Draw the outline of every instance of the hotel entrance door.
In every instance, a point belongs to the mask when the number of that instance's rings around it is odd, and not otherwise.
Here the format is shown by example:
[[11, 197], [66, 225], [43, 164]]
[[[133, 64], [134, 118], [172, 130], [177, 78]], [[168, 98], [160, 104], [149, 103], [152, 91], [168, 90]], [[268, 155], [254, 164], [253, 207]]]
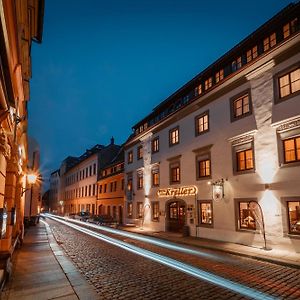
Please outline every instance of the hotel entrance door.
[[182, 232], [183, 226], [185, 225], [186, 221], [186, 206], [184, 201], [180, 200], [178, 201], [171, 201], [167, 203], [166, 212], [167, 210], [167, 231], [180, 232]]

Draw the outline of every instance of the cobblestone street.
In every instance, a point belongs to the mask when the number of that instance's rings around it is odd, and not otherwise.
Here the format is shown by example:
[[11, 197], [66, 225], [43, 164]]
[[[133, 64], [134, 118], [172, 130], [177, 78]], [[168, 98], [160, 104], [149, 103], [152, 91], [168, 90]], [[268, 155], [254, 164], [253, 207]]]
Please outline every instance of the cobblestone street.
[[[147, 259], [131, 253], [117, 247], [91, 237], [59, 223], [47, 219], [58, 242], [85, 277], [97, 290], [100, 299], [172, 299], [176, 298], [181, 299], [245, 299], [245, 297], [223, 288], [195, 278]], [[118, 237], [137, 246], [183, 262], [209, 272], [242, 284], [265, 293], [275, 298], [288, 299], [300, 299], [300, 270], [217, 252], [218, 251], [201, 250], [206, 256], [201, 257], [177, 252], [127, 238]], [[115, 238], [118, 236], [109, 234]]]

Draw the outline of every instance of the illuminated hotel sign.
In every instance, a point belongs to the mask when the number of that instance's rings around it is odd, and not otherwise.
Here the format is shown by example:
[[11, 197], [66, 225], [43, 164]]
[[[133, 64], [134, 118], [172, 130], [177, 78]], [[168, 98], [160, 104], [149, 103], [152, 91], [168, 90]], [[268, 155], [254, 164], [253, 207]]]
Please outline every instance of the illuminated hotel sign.
[[157, 192], [158, 197], [174, 197], [179, 196], [177, 197], [188, 196], [192, 196], [197, 194], [198, 190], [196, 186], [182, 186], [184, 187], [175, 188], [171, 188], [159, 189]]

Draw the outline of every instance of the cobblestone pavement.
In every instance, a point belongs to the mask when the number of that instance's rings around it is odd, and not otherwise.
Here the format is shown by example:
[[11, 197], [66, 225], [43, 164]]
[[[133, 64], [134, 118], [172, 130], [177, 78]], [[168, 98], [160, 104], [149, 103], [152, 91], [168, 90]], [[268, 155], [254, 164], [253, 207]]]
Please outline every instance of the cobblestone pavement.
[[[54, 221], [47, 220], [58, 242], [90, 283], [96, 287], [100, 299], [224, 299], [246, 299], [233, 292], [192, 277], [157, 263], [91, 237], [58, 223]], [[200, 250], [212, 256], [217, 255], [218, 259], [198, 257], [165, 249], [127, 238], [118, 238], [139, 247], [170, 257], [226, 278], [253, 288], [279, 299], [300, 299], [300, 270], [231, 255], [208, 250]], [[109, 236], [118, 237], [110, 234]]]

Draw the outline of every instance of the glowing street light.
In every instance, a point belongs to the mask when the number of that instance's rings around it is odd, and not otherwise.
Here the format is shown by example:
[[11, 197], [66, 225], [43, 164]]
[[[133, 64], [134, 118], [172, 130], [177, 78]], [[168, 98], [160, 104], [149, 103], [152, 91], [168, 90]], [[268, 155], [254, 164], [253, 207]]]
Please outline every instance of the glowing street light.
[[27, 175], [27, 181], [29, 185], [35, 184], [37, 180], [37, 176], [38, 177], [36, 174], [32, 173], [28, 174]]

